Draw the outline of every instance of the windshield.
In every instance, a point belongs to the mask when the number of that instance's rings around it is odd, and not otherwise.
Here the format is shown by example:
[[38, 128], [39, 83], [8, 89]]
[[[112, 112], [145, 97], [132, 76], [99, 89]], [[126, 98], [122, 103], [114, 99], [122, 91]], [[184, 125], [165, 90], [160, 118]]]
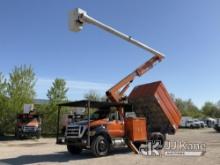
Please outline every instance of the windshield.
[[23, 123], [27, 123], [33, 120], [38, 120], [39, 122], [39, 117], [36, 115], [28, 115], [24, 114], [26, 115], [21, 115], [16, 119], [20, 122]]
[[[105, 110], [98, 110], [96, 111], [90, 115], [90, 120], [96, 120], [101, 119], [108, 118], [109, 111]], [[86, 116], [85, 119], [88, 119], [88, 116]]]

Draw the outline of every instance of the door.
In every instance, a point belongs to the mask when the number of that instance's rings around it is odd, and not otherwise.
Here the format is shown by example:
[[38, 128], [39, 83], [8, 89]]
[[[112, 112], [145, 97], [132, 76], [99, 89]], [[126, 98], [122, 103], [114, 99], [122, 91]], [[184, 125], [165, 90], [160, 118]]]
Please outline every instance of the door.
[[110, 112], [109, 117], [109, 122], [107, 124], [107, 130], [110, 136], [113, 137], [124, 137], [125, 133], [124, 128], [124, 121], [122, 117], [122, 116], [119, 115], [118, 111], [115, 110], [115, 111]]

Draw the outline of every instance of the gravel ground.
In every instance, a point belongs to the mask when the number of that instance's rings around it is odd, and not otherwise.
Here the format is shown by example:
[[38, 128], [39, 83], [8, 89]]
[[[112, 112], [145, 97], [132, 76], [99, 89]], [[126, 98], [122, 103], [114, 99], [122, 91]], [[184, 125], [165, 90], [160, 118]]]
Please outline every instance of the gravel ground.
[[127, 149], [118, 149], [111, 152], [109, 156], [98, 158], [94, 158], [90, 151], [84, 151], [81, 155], [75, 156], [69, 154], [66, 149], [66, 145], [55, 145], [55, 139], [51, 138], [42, 138], [38, 140], [26, 140], [18, 141], [13, 139], [9, 140], [0, 141], [0, 164], [20, 165], [27, 164], [72, 164], [76, 165], [91, 164], [101, 164], [105, 165], [116, 164], [125, 164], [123, 165], [131, 164], [160, 165], [158, 164], [169, 165], [175, 164], [182, 165], [194, 164], [205, 165], [209, 164], [212, 165], [220, 165], [220, 133], [216, 133], [213, 129], [206, 128], [204, 129], [198, 129], [193, 130], [187, 129], [179, 129], [176, 135], [167, 137], [167, 140], [174, 141], [182, 141], [190, 143], [206, 143], [206, 151], [204, 155], [196, 157], [194, 156], [163, 156], [150, 156], [136, 155], [131, 152]]

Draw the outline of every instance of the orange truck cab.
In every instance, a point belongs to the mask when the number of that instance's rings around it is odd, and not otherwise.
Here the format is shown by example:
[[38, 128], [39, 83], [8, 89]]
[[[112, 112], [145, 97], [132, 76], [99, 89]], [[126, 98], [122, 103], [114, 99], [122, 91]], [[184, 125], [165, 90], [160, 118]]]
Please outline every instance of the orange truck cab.
[[157, 149], [162, 149], [166, 138], [166, 134], [174, 134], [179, 124], [181, 116], [179, 112], [162, 83], [160, 82], [156, 82], [135, 87], [128, 98], [128, 103], [99, 102], [86, 100], [64, 103], [58, 105], [57, 143], [59, 143], [61, 138], [60, 136], [59, 121], [59, 117], [62, 107], [84, 107], [85, 110], [84, 115], [81, 120], [75, 121], [66, 126], [64, 140], [67, 146], [68, 151], [73, 154], [79, 154], [84, 149], [88, 149], [92, 151], [95, 156], [106, 156], [111, 149], [116, 147], [127, 146], [137, 153], [140, 146], [148, 142], [152, 142], [152, 144], [158, 143]]
[[[80, 153], [84, 149], [91, 149], [95, 156], [102, 156], [107, 155], [111, 147], [115, 147], [122, 146], [126, 145], [125, 140], [125, 123], [124, 116], [120, 113], [119, 113], [118, 109], [121, 108], [126, 111], [131, 111], [132, 106], [130, 104], [120, 103], [101, 102], [85, 100], [80, 101], [63, 103], [58, 105], [59, 115], [60, 113], [61, 107], [66, 107], [85, 108], [84, 117], [77, 121], [73, 120], [73, 122], [66, 126], [65, 139], [65, 143], [67, 144], [67, 148], [70, 153], [75, 154]], [[59, 137], [60, 131], [58, 127], [57, 142], [59, 142]], [[59, 126], [60, 124], [56, 125]]]
[[39, 115], [37, 114], [26, 113], [22, 113], [17, 115], [17, 120], [15, 130], [15, 134], [16, 138], [21, 139], [21, 138], [30, 137], [35, 137], [40, 138], [41, 132], [41, 119]]

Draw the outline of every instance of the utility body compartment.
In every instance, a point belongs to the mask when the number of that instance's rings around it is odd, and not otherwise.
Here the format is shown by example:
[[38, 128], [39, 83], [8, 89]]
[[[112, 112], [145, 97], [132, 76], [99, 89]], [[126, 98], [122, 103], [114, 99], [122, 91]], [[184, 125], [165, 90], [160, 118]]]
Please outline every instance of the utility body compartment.
[[147, 139], [146, 136], [147, 138], [146, 125], [146, 119], [144, 118], [130, 118], [130, 117], [125, 119], [125, 126], [126, 136], [131, 140], [134, 142], [139, 141], [144, 141], [144, 143]]
[[178, 109], [161, 81], [151, 83], [138, 86], [137, 86], [133, 89], [128, 98], [129, 102], [133, 104], [133, 109], [137, 116], [138, 117], [145, 117], [147, 122], [147, 129], [149, 133], [154, 132], [160, 132], [164, 134], [168, 133], [169, 134], [174, 134], [179, 125], [181, 119], [181, 115]]

